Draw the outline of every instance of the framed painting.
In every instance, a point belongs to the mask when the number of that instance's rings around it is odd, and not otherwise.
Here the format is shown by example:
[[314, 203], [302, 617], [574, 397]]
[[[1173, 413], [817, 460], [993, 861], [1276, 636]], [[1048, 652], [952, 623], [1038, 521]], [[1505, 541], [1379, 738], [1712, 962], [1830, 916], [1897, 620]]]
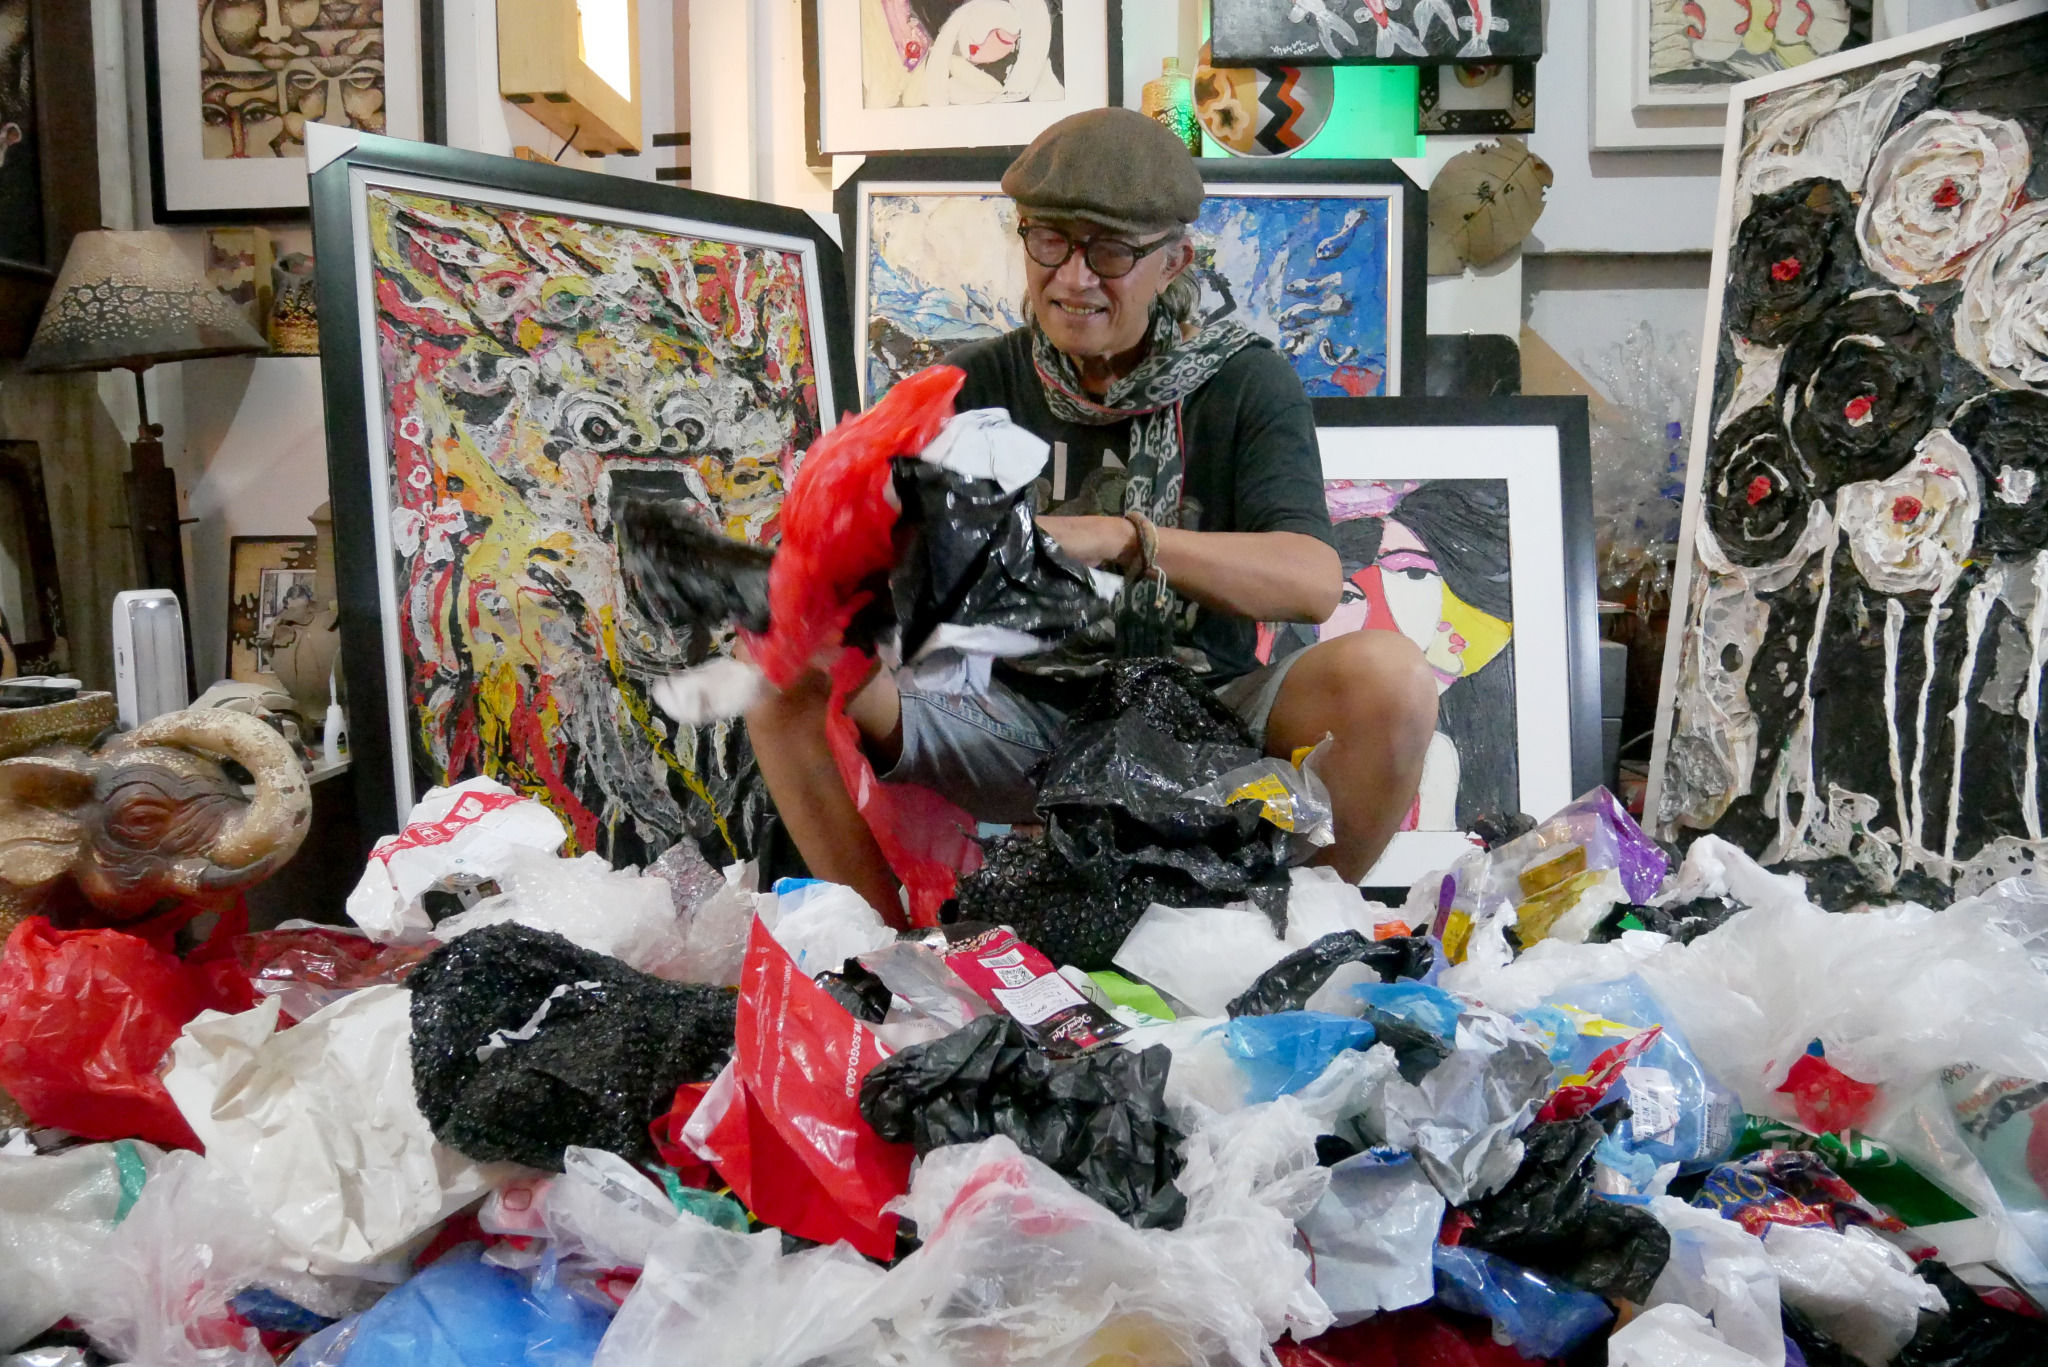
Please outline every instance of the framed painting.
[[307, 206], [306, 129], [316, 123], [416, 140], [427, 133], [423, 49], [439, 46], [438, 0], [141, 0], [145, 46], [146, 110], [154, 217], [159, 223], [200, 223], [302, 216]]
[[91, 8], [71, 0], [0, 0], [0, 359], [19, 359], [25, 352], [73, 235], [101, 226]]
[[1438, 682], [1440, 711], [1417, 802], [1364, 885], [1403, 889], [1471, 849], [1468, 833], [1480, 817], [1518, 810], [1540, 819], [1601, 782], [1596, 596], [1592, 527], [1588, 411], [1583, 398], [1317, 400], [1315, 405], [1327, 497], [1345, 576], [1344, 599], [1330, 620], [1319, 626], [1261, 626], [1258, 645], [1262, 662], [1282, 658], [1330, 636], [1356, 630], [1398, 630], [1422, 648]]
[[803, 211], [530, 162], [316, 128], [312, 199], [338, 583], [360, 807], [367, 835], [390, 830], [425, 787], [487, 774], [551, 806], [571, 832], [572, 848], [639, 865], [686, 837], [728, 859], [753, 852], [770, 810], [740, 723], [681, 728], [650, 701], [652, 683], [725, 647], [722, 633], [668, 625], [643, 609], [622, 576], [621, 515], [640, 502], [684, 508], [706, 528], [752, 544], [776, 540], [784, 482], [851, 393], [842, 264], [831, 238]]
[[1122, 103], [1121, 0], [803, 0], [807, 127], [813, 155], [947, 148], [988, 148], [1026, 145], [1047, 127], [1070, 114]]
[[1527, 61], [1421, 68], [1418, 86], [1418, 131], [1425, 134], [1480, 135], [1507, 132], [1527, 133], [1535, 130], [1536, 90], [1536, 63]]
[[1211, 46], [1218, 62], [1254, 65], [1394, 64], [1422, 66], [1537, 58], [1543, 53], [1542, 0], [1407, 0], [1366, 0], [1356, 5], [1342, 0], [1211, 0]]
[[[1372, 397], [1423, 392], [1427, 207], [1423, 191], [1389, 161], [1198, 162], [1209, 194], [1193, 233], [1205, 317], [1237, 319], [1269, 339], [1290, 359], [1310, 396]], [[836, 193], [843, 241], [849, 244], [863, 395], [870, 403], [900, 378], [936, 361], [956, 346], [1023, 325], [1024, 269], [1013, 206], [998, 183], [1011, 153], [976, 157], [869, 157]]]
[[1937, 906], [2032, 865], [2048, 850], [2040, 799], [2042, 662], [2048, 658], [2048, 274], [2048, 100], [2048, 2], [2024, 0], [1987, 14], [1813, 63], [1737, 88], [1725, 157], [1701, 380], [1646, 812], [1656, 833], [1682, 843], [1710, 830], [1771, 866], [1802, 872], [1815, 899], [1837, 908], [1894, 895]]
[[237, 536], [230, 540], [227, 678], [254, 683], [273, 673], [268, 642], [270, 628], [296, 599], [311, 600], [314, 592], [316, 538], [309, 536]]

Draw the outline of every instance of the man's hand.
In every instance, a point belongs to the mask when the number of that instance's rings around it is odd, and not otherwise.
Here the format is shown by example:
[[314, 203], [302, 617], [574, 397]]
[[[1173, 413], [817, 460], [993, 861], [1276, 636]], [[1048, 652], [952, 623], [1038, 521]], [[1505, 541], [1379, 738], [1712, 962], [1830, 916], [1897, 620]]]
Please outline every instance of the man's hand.
[[1105, 516], [1045, 516], [1037, 519], [1037, 525], [1069, 555], [1088, 566], [1122, 566], [1136, 557], [1138, 548], [1136, 527], [1126, 518]]

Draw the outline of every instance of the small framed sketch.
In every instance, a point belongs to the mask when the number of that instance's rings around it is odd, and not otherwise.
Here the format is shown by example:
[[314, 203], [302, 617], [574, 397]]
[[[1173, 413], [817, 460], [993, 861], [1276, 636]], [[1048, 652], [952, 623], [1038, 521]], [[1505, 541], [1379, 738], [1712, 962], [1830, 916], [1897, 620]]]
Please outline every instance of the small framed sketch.
[[1425, 134], [1481, 135], [1507, 132], [1526, 133], [1535, 130], [1536, 63], [1522, 61], [1419, 68], [1418, 93], [1418, 131]]
[[200, 223], [303, 216], [307, 206], [306, 125], [317, 122], [411, 139], [424, 136], [422, 10], [437, 11], [438, 0], [142, 0], [153, 216], [160, 223]]
[[272, 672], [268, 640], [270, 628], [296, 597], [311, 598], [314, 590], [316, 538], [310, 536], [244, 536], [231, 538], [228, 628], [228, 678], [251, 683]]
[[1260, 626], [1260, 660], [1275, 661], [1337, 634], [1358, 630], [1400, 631], [1420, 647], [1439, 684], [1439, 718], [1416, 802], [1364, 886], [1402, 889], [1473, 848], [1468, 834], [1480, 817], [1518, 811], [1540, 818], [1600, 783], [1599, 677], [1587, 406], [1582, 398], [1315, 400], [1326, 494], [1346, 581], [1339, 609], [1320, 626]]
[[807, 121], [813, 155], [923, 149], [1022, 146], [1056, 121], [1074, 113], [1122, 103], [1121, 0], [821, 0], [804, 0]]

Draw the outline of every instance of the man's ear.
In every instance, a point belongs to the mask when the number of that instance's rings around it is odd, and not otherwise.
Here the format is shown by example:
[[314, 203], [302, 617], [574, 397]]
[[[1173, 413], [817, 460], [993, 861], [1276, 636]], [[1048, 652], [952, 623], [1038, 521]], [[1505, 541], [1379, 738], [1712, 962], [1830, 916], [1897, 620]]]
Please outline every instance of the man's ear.
[[1191, 266], [1195, 257], [1195, 249], [1191, 238], [1184, 233], [1179, 241], [1165, 250], [1166, 268], [1161, 281], [1162, 287], [1177, 278]]

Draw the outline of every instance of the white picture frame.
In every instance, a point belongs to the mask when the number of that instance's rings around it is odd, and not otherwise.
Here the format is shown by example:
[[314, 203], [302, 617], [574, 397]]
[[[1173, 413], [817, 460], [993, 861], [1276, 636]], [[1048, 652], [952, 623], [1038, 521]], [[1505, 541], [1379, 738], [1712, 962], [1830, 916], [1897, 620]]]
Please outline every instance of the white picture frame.
[[1061, 90], [1060, 98], [1022, 98], [983, 103], [867, 108], [864, 76], [863, 11], [866, 0], [808, 0], [807, 27], [816, 41], [805, 55], [815, 112], [813, 152], [822, 156], [947, 148], [995, 148], [1027, 145], [1047, 127], [1071, 114], [1122, 103], [1120, 36], [1120, 0], [1060, 0]]

